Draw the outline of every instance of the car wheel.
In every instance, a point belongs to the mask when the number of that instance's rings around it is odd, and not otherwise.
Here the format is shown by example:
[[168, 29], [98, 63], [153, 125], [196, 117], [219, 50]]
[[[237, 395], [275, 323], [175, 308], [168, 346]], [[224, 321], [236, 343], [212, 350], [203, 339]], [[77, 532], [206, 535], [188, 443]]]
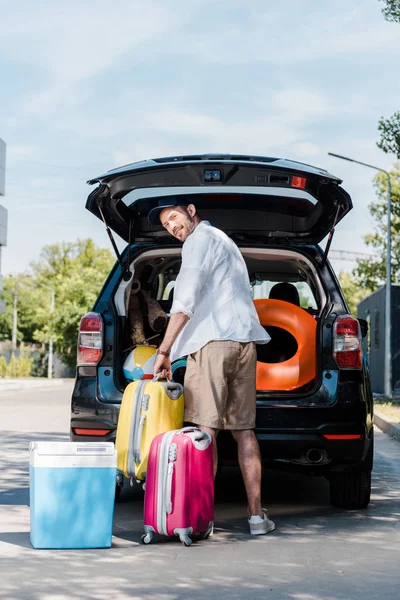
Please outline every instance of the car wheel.
[[119, 502], [120, 500], [122, 489], [122, 487], [121, 486], [117, 484], [115, 490], [115, 502]]
[[366, 457], [364, 463], [364, 469], [367, 470], [372, 471], [373, 469], [374, 455], [374, 430], [372, 427], [370, 434], [370, 443]]
[[371, 486], [371, 470], [360, 470], [353, 472], [332, 473], [330, 476], [330, 498], [333, 505], [340, 508], [353, 509], [359, 509], [366, 508], [370, 502]]

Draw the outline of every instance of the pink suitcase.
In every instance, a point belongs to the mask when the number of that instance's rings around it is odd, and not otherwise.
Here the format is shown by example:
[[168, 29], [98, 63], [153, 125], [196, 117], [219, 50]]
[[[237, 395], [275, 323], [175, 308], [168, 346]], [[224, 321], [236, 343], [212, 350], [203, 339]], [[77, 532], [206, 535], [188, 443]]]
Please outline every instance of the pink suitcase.
[[213, 443], [209, 434], [192, 427], [187, 427], [158, 435], [153, 439], [150, 449], [145, 490], [144, 515], [144, 534], [141, 541], [146, 544], [150, 543], [155, 533], [172, 536], [177, 535], [183, 543], [188, 546], [192, 543], [191, 534], [207, 538], [213, 530], [214, 508]]

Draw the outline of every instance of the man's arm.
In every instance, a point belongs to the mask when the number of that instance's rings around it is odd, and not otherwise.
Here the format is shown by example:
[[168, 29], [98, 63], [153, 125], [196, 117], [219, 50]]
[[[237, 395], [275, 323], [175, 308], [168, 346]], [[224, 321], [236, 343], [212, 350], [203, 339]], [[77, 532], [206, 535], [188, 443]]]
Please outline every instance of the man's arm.
[[162, 371], [162, 375], [172, 379], [171, 364], [169, 354], [174, 343], [179, 334], [189, 320], [188, 314], [180, 313], [175, 313], [171, 315], [167, 329], [163, 340], [160, 346], [159, 350], [169, 355], [167, 356], [160, 354], [157, 357], [154, 367], [154, 375]]
[[[170, 319], [165, 336], [160, 346], [159, 351], [169, 353], [177, 337], [192, 316], [199, 302], [200, 297], [208, 276], [209, 269], [208, 260], [209, 262], [210, 248], [209, 241], [206, 236], [199, 235], [196, 239], [196, 243], [192, 244], [189, 239], [184, 246], [182, 252], [182, 263], [180, 271], [176, 280], [174, 291], [174, 299], [170, 313]], [[162, 370], [168, 373], [168, 377], [172, 379], [171, 368], [171, 363], [169, 357], [161, 354], [156, 359], [154, 370], [155, 374]]]
[[176, 339], [186, 324], [189, 320], [189, 318], [186, 314], [182, 313], [176, 313], [171, 315], [167, 329], [163, 340], [160, 346], [160, 350], [169, 353]]

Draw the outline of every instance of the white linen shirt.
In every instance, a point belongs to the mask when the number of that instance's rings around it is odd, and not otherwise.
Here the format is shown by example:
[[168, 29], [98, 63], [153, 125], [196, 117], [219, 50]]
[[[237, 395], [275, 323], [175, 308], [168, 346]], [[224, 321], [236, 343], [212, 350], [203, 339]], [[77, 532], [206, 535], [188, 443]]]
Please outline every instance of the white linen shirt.
[[245, 262], [237, 245], [221, 230], [212, 226], [208, 221], [202, 221], [188, 237], [182, 246], [182, 261], [181, 268], [176, 280], [171, 314], [185, 313], [190, 319], [178, 336], [171, 350], [171, 361], [195, 352], [212, 340], [226, 340], [264, 344], [271, 338], [261, 325], [252, 299], [250, 282]]

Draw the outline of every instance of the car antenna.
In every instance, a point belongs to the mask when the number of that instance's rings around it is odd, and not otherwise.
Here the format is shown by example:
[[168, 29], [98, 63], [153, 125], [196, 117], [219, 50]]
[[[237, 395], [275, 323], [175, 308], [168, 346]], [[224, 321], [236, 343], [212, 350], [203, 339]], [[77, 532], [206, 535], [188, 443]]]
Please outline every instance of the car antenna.
[[332, 241], [332, 240], [339, 215], [340, 210], [342, 205], [338, 204], [335, 216], [333, 222], [332, 227], [329, 233], [327, 242], [321, 263], [321, 267], [322, 269], [325, 265]]

